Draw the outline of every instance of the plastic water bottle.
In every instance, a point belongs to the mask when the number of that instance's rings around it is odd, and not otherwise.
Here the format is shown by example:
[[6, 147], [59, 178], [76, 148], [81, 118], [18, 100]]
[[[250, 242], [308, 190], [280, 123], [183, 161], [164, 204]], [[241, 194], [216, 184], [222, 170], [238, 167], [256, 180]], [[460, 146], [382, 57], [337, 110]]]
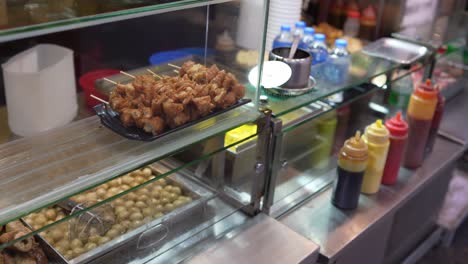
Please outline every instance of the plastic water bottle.
[[328, 53], [327, 46], [325, 42], [325, 35], [323, 34], [318, 33], [314, 35], [314, 40], [310, 48], [310, 52], [312, 56], [312, 65], [314, 65], [322, 63], [328, 60]]
[[295, 28], [294, 30], [293, 37], [299, 37], [299, 39], [302, 39], [304, 35], [304, 31], [306, 27], [306, 23], [303, 21], [297, 21], [295, 24]]
[[280, 34], [274, 39], [273, 44], [273, 49], [278, 48], [285, 47], [290, 48], [292, 44], [293, 38], [291, 32], [291, 26], [287, 25], [282, 25], [281, 28]]
[[304, 30], [304, 36], [301, 41], [299, 47], [301, 49], [309, 52], [310, 48], [311, 47], [314, 40], [314, 36], [315, 30], [311, 27], [306, 27]]
[[327, 80], [331, 83], [336, 84], [341, 84], [347, 79], [349, 71], [350, 62], [349, 53], [346, 48], [347, 48], [347, 41], [343, 39], [335, 39], [335, 46], [329, 56], [329, 59], [325, 68], [325, 76]]

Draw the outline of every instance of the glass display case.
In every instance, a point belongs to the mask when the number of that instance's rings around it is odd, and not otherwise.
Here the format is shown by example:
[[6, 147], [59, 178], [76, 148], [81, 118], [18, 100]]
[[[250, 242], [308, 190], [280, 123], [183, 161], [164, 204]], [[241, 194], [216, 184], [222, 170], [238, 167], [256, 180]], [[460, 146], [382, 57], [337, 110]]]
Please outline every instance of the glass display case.
[[[247, 74], [257, 65], [262, 69], [268, 1], [183, 1], [108, 1], [104, 3], [93, 1], [0, 1], [3, 10], [0, 34], [4, 74], [1, 88], [7, 102], [2, 111], [8, 112], [9, 126], [2, 126], [2, 141], [11, 141], [0, 145], [0, 192], [0, 257], [13, 260], [47, 258], [53, 263], [118, 263], [158, 261], [162, 263], [181, 261], [203, 249], [196, 247], [198, 241], [217, 238], [240, 225], [260, 211], [265, 178], [266, 148], [268, 144], [270, 110], [259, 110], [259, 83], [248, 83]], [[79, 113], [71, 123], [21, 138], [13, 126], [13, 106], [19, 102], [12, 100], [11, 79], [5, 72], [6, 63], [23, 58], [13, 55], [43, 44], [52, 44], [66, 47], [75, 54], [71, 66], [74, 78], [65, 89], [74, 90], [77, 81], [90, 72], [105, 69], [115, 70], [105, 79], [98, 77], [91, 93], [78, 89]], [[163, 133], [144, 133], [130, 123], [114, 130], [106, 121], [116, 112], [123, 122], [124, 111], [118, 112], [116, 105], [117, 91], [133, 84], [136, 102], [129, 104], [136, 109], [149, 108], [153, 116], [139, 120], [148, 126], [149, 119], [160, 118], [167, 125]], [[163, 112], [160, 116], [153, 107], [156, 95], [148, 95], [139, 80], [153, 84], [187, 82], [187, 86], [179, 85], [178, 91], [191, 92], [189, 102], [177, 101], [177, 94], [166, 93], [165, 101], [159, 104]], [[193, 61], [198, 69], [213, 69], [215, 75], [209, 80], [197, 80], [182, 73], [186, 61]], [[238, 145], [253, 140], [263, 143], [250, 148], [249, 166], [233, 157]], [[53, 56], [49, 53], [31, 58], [38, 66], [38, 75], [44, 74], [42, 67], [50, 62], [40, 60]], [[57, 112], [63, 111], [62, 99], [49, 95], [47, 102]], [[29, 105], [23, 113], [40, 119], [44, 109], [29, 110]], [[248, 133], [232, 134], [230, 130], [248, 127]], [[57, 74], [45, 83], [51, 86], [62, 77]], [[195, 105], [202, 95], [213, 101]], [[29, 95], [39, 101], [44, 99], [35, 90]], [[93, 106], [90, 95], [97, 96], [99, 105]], [[219, 77], [220, 84], [209, 86], [214, 77]], [[109, 116], [95, 116], [101, 108]], [[118, 93], [125, 101], [130, 90], [125, 90], [125, 95]], [[132, 113], [132, 120], [137, 125], [139, 119]], [[247, 11], [255, 7], [255, 18]], [[202, 114], [204, 104], [210, 110]], [[154, 96], [147, 105], [145, 98]], [[131, 137], [142, 133], [144, 138]], [[174, 103], [171, 110], [166, 102]]]

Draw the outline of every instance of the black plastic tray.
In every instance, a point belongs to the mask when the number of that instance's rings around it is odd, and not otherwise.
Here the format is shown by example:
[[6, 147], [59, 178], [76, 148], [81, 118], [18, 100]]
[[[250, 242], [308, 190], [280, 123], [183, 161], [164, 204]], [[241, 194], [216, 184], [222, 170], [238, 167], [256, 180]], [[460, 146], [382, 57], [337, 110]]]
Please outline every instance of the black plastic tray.
[[124, 127], [119, 118], [119, 114], [111, 109], [108, 105], [103, 103], [95, 106], [93, 108], [96, 113], [100, 118], [102, 124], [114, 132], [128, 139], [134, 140], [145, 141], [152, 141], [176, 131], [183, 129], [196, 124], [200, 122], [216, 116], [238, 107], [251, 102], [251, 99], [244, 99], [239, 100], [236, 104], [224, 109], [216, 111], [206, 116], [190, 122], [175, 128], [169, 129], [160, 134], [156, 135], [151, 134], [146, 132], [142, 129], [133, 126], [131, 127]]

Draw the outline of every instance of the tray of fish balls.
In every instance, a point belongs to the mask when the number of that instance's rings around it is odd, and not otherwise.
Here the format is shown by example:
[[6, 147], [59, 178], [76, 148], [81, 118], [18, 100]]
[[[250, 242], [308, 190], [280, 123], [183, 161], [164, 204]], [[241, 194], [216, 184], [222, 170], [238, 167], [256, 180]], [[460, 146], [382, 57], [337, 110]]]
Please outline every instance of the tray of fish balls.
[[[124, 194], [108, 203], [89, 209], [92, 214], [98, 215], [99, 221], [84, 219], [79, 219], [80, 215], [54, 225], [39, 233], [37, 237], [47, 248], [48, 255], [58, 263], [75, 263], [102, 262], [104, 257], [114, 259], [114, 253], [124, 263], [125, 256], [132, 260], [130, 254], [140, 257], [146, 253], [143, 249], [148, 248], [149, 254], [172, 238], [170, 234], [193, 225], [199, 219], [203, 219], [207, 201], [212, 198], [212, 193], [202, 186], [181, 175], [173, 174], [154, 181], [156, 176], [171, 170], [164, 165], [155, 163], [147, 167], [132, 172], [70, 198], [75, 203], [90, 206], [105, 199], [113, 197], [151, 180], [152, 182], [137, 189]], [[22, 219], [31, 230], [37, 230], [47, 225], [63, 219], [69, 212], [60, 206], [55, 205], [28, 215]], [[158, 232], [151, 231], [149, 235], [145, 233], [158, 228]], [[88, 223], [94, 221], [93, 225]]]
[[245, 99], [245, 86], [240, 83], [234, 75], [226, 70], [222, 70], [215, 64], [208, 67], [191, 61], [186, 61], [177, 71], [177, 76], [161, 75], [155, 73], [149, 74], [131, 75], [131, 82], [124, 84], [118, 82], [110, 93], [108, 104], [102, 103], [93, 108], [100, 118], [103, 125], [125, 138], [144, 141], [151, 141], [176, 131], [190, 126], [248, 103], [251, 99]]

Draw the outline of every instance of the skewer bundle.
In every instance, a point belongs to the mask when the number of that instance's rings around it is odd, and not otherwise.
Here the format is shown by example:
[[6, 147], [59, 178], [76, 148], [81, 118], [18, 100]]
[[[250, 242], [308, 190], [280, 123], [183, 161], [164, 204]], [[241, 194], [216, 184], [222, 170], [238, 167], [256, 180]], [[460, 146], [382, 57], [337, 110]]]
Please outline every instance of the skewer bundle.
[[173, 128], [207, 115], [216, 110], [223, 109], [233, 105], [245, 95], [245, 87], [238, 82], [234, 75], [223, 70], [219, 70], [217, 66], [213, 65], [208, 68], [200, 64], [188, 61], [177, 71], [179, 75], [174, 77], [160, 76], [154, 73], [134, 76], [129, 74], [134, 79], [132, 83], [124, 85], [119, 83], [110, 96], [109, 104], [114, 111], [118, 112], [122, 123], [126, 127], [135, 126], [155, 135], [161, 133], [167, 127]]

